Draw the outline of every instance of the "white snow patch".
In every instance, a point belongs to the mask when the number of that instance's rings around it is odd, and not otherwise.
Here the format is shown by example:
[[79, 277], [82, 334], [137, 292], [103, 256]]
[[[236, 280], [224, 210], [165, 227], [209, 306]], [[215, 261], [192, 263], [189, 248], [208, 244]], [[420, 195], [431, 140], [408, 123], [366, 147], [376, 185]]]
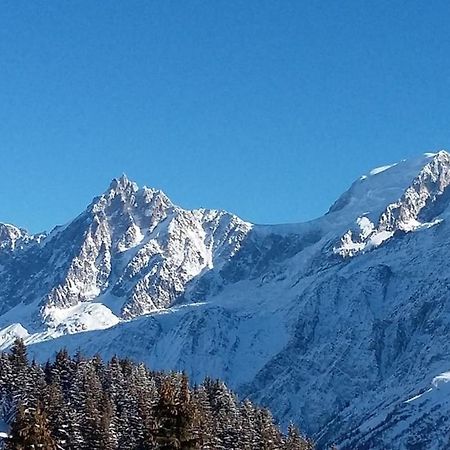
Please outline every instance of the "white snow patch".
[[125, 234], [122, 240], [117, 244], [117, 248], [118, 252], [124, 252], [139, 245], [144, 239], [144, 235], [141, 230], [136, 224], [132, 224]]
[[437, 389], [438, 389], [443, 386], [442, 385], [447, 383], [450, 382], [450, 371], [442, 373], [434, 378], [433, 377], [432, 383], [433, 387]]
[[16, 338], [21, 338], [26, 339], [29, 335], [28, 331], [19, 323], [14, 323], [3, 329], [0, 332], [0, 350], [9, 347], [13, 343]]
[[357, 219], [357, 223], [361, 230], [360, 235], [361, 240], [363, 240], [367, 238], [374, 230], [374, 224], [372, 223], [368, 217], [362, 216], [364, 217], [360, 217]]
[[55, 330], [55, 335], [58, 336], [62, 334], [71, 334], [83, 331], [98, 330], [109, 328], [119, 323], [120, 319], [112, 313], [110, 309], [99, 303], [84, 302], [72, 307], [66, 308], [58, 308], [54, 307], [46, 309], [46, 320], [49, 325], [49, 331]]
[[418, 229], [427, 229], [439, 224], [440, 224], [444, 221], [443, 220], [442, 218], [438, 218], [431, 222], [427, 222], [423, 223], [418, 226]]
[[373, 176], [383, 172], [397, 165], [397, 163], [389, 165], [387, 165], [379, 167], [372, 169], [369, 173], [370, 176]]
[[412, 397], [405, 401], [405, 403], [410, 403], [415, 401], [422, 397], [423, 395], [428, 393], [432, 391], [432, 388], [429, 388], [429, 389], [422, 393], [416, 395]]
[[380, 246], [381, 244], [392, 237], [394, 233], [391, 231], [387, 231], [383, 230], [385, 231], [380, 231], [375, 233], [371, 236], [370, 237], [366, 247], [368, 249]]
[[412, 397], [405, 401], [405, 403], [410, 403], [419, 400], [419, 399], [424, 400], [428, 394], [435, 393], [444, 389], [448, 390], [450, 387], [450, 371], [448, 371], [440, 374], [433, 378], [431, 382], [432, 387], [425, 391]]

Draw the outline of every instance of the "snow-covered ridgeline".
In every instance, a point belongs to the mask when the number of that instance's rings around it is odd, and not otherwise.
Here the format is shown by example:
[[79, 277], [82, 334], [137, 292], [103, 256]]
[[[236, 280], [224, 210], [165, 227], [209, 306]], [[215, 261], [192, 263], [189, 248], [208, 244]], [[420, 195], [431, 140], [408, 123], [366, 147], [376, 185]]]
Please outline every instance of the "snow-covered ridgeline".
[[24, 245], [8, 245], [0, 251], [0, 346], [7, 347], [16, 334], [24, 337], [36, 357], [45, 358], [62, 346], [110, 356], [116, 353], [149, 363], [154, 368], [187, 370], [197, 381], [206, 375], [222, 377], [241, 393], [271, 407], [281, 421], [294, 417], [307, 432], [314, 433], [321, 443], [340, 442], [344, 448], [391, 448], [394, 441], [399, 447], [433, 448], [420, 438], [423, 429], [439, 443], [448, 436], [443, 428], [430, 429], [424, 416], [435, 410], [439, 399], [439, 418], [444, 419], [450, 399], [441, 388], [442, 397], [426, 393], [431, 381], [448, 371], [450, 317], [448, 251], [450, 247], [449, 210], [450, 156], [444, 151], [376, 169], [356, 181], [321, 218], [302, 224], [264, 226], [252, 225], [227, 212], [201, 209], [189, 211], [174, 205], [161, 191], [139, 187], [124, 177], [117, 180], [76, 219], [37, 241], [31, 239]]

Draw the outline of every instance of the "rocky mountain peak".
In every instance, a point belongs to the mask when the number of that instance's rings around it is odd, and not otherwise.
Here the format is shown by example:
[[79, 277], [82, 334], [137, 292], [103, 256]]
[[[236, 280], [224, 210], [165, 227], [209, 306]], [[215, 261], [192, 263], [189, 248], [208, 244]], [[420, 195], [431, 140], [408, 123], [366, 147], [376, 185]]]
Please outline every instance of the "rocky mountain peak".
[[112, 191], [118, 192], [122, 192], [131, 191], [136, 192], [138, 189], [138, 185], [134, 182], [128, 179], [128, 177], [124, 174], [122, 174], [119, 178], [115, 178], [111, 181], [109, 189]]
[[450, 183], [450, 153], [444, 150], [441, 150], [433, 155], [428, 163], [423, 168], [413, 183], [417, 185], [425, 183], [435, 183], [435, 186], [428, 186], [438, 194], [443, 192]]
[[141, 227], [146, 228], [151, 228], [163, 218], [167, 216], [169, 209], [175, 207], [168, 197], [160, 190], [146, 187], [141, 188], [134, 182], [128, 179], [125, 174], [120, 177], [113, 179], [109, 187], [101, 196], [95, 198], [87, 209], [98, 221], [109, 217], [117, 223], [120, 217], [132, 224], [136, 224]]
[[[343, 235], [339, 244], [335, 247], [334, 251], [342, 256], [352, 256], [362, 251], [366, 251], [380, 245], [391, 238], [397, 232], [410, 232], [438, 224], [443, 220], [441, 216], [450, 205], [450, 193], [448, 189], [450, 182], [450, 154], [444, 150], [434, 153], [428, 153], [420, 166], [416, 166], [416, 173], [411, 177], [410, 181], [396, 200], [388, 202], [384, 208], [378, 216], [368, 213], [362, 214], [354, 218], [356, 227], [350, 229]], [[381, 169], [372, 171], [371, 176], [378, 176], [384, 172], [385, 177], [389, 182], [389, 172], [398, 172], [397, 164]], [[371, 185], [369, 180], [369, 191], [371, 196], [375, 197], [376, 191], [370, 189]], [[359, 183], [364, 183], [368, 177], [362, 177]], [[366, 209], [370, 212], [370, 204]], [[348, 198], [343, 197], [349, 204]], [[391, 169], [395, 167], [396, 171]]]
[[0, 223], [0, 249], [4, 249], [13, 250], [17, 246], [15, 245], [29, 235], [26, 231], [17, 227], [13, 225], [4, 223]]
[[[51, 329], [53, 333], [71, 333], [86, 329], [110, 326], [122, 318], [131, 318], [173, 305], [184, 293], [188, 285], [193, 283], [203, 273], [225, 262], [237, 252], [250, 229], [250, 225], [229, 213], [210, 210], [186, 210], [173, 204], [161, 190], [139, 186], [124, 175], [113, 180], [107, 190], [93, 200], [86, 210], [71, 222], [55, 229], [41, 245], [36, 245], [21, 252], [20, 259], [7, 259], [10, 252], [4, 252], [6, 270], [0, 295], [10, 300], [3, 303], [3, 310], [19, 305], [24, 300], [39, 306], [39, 321], [27, 319], [20, 323], [26, 327], [35, 326]], [[0, 230], [0, 244], [11, 251], [20, 240], [28, 239], [26, 233], [16, 227], [4, 225]], [[30, 275], [28, 281], [18, 290], [13, 277], [8, 277], [8, 267], [16, 267]], [[109, 306], [88, 306], [107, 298]], [[67, 317], [77, 316], [67, 329]]]

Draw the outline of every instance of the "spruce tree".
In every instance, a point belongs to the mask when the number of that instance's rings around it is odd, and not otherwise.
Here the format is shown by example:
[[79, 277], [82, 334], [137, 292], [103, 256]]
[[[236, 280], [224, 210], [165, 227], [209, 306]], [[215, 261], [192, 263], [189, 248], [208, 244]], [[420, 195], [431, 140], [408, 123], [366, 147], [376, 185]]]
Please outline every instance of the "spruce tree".
[[291, 423], [288, 428], [288, 431], [285, 444], [285, 450], [314, 450], [314, 445], [312, 441], [306, 438], [301, 435], [298, 429], [295, 425]]
[[11, 395], [14, 406], [21, 404], [26, 407], [30, 403], [28, 395], [33, 388], [33, 384], [31, 380], [31, 372], [28, 365], [28, 359], [26, 347], [23, 340], [18, 338], [15, 341], [10, 351], [9, 358], [12, 370], [14, 375], [11, 379]]
[[23, 339], [17, 338], [14, 342], [11, 348], [10, 353], [10, 360], [12, 363], [13, 367], [17, 370], [26, 368], [28, 364], [28, 359], [27, 350], [25, 345]]
[[99, 408], [100, 420], [100, 447], [104, 450], [112, 450], [116, 449], [118, 444], [116, 412], [115, 407], [107, 393], [103, 391], [102, 396]]
[[177, 431], [178, 413], [175, 388], [170, 379], [166, 379], [162, 383], [160, 390], [160, 398], [156, 409], [157, 429], [156, 441], [160, 450], [171, 450], [180, 449], [181, 443]]
[[214, 445], [217, 450], [225, 450], [235, 448], [236, 444], [239, 440], [239, 436], [241, 428], [240, 423], [240, 413], [238, 403], [236, 398], [222, 381], [217, 380], [213, 382], [205, 384], [210, 398], [212, 412], [214, 419]]
[[200, 421], [200, 413], [195, 402], [192, 399], [188, 379], [185, 373], [183, 373], [179, 381], [179, 399], [178, 403], [179, 407], [177, 418], [177, 433], [179, 437], [180, 447], [183, 450], [195, 450], [200, 448], [201, 440], [198, 430], [198, 425]]
[[25, 347], [19, 339], [9, 354], [0, 354], [0, 419], [11, 423], [11, 436], [6, 443], [7, 450], [28, 450], [41, 448], [48, 450], [272, 450], [309, 450], [313, 448], [312, 442], [303, 437], [293, 425], [289, 427], [288, 435], [284, 437], [276, 426], [269, 411], [257, 407], [249, 401], [239, 402], [236, 397], [223, 382], [208, 379], [199, 387], [191, 388], [187, 376], [182, 373], [150, 372], [143, 364], [137, 365], [128, 360], [114, 358], [105, 365], [99, 357], [88, 359], [79, 354], [73, 358], [64, 350], [57, 354], [55, 361], [47, 363], [44, 368], [35, 362], [29, 363]]
[[239, 439], [240, 447], [244, 450], [254, 450], [262, 448], [260, 445], [262, 440], [261, 436], [258, 434], [257, 423], [257, 413], [256, 409], [252, 403], [247, 399], [242, 403], [240, 410], [241, 426], [239, 435]]
[[64, 397], [61, 385], [55, 382], [53, 382], [47, 386], [44, 392], [44, 401], [53, 436], [59, 450], [76, 450], [73, 440], [73, 422], [69, 410], [69, 406]]
[[201, 443], [202, 450], [214, 450], [214, 420], [212, 414], [211, 406], [206, 389], [202, 384], [201, 386], [194, 388], [192, 396], [197, 413], [196, 420], [194, 424], [194, 432]]
[[256, 410], [256, 423], [257, 433], [259, 440], [259, 447], [262, 450], [274, 450], [282, 448], [282, 438], [279, 429], [275, 426], [273, 418], [269, 410], [265, 409]]
[[11, 427], [10, 436], [6, 445], [6, 450], [26, 450], [35, 449], [56, 450], [56, 444], [52, 436], [46, 414], [39, 402], [35, 408], [26, 408], [22, 405], [19, 405], [15, 419]]

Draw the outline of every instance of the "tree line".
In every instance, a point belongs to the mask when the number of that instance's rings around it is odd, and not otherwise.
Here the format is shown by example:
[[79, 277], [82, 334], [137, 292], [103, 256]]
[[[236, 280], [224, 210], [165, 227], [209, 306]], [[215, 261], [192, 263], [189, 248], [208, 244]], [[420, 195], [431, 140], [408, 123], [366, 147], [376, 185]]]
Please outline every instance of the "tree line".
[[17, 339], [9, 352], [0, 353], [0, 419], [10, 425], [9, 435], [2, 444], [6, 450], [155, 450], [313, 450], [313, 442], [302, 435], [292, 424], [285, 435], [276, 424], [269, 410], [257, 406], [248, 400], [239, 401], [234, 393], [220, 380], [205, 379], [201, 385], [191, 386], [185, 373], [151, 371], [145, 365], [114, 357], [106, 363], [98, 356], [87, 358], [78, 353], [73, 357], [65, 350], [58, 351], [54, 360], [42, 365], [28, 359], [26, 347], [21, 339]]

